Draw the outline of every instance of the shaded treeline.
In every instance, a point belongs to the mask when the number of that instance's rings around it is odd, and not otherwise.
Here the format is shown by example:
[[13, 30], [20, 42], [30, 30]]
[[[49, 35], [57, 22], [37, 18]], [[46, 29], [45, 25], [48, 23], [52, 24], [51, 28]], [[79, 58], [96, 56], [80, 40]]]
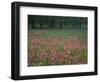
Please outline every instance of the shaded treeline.
[[42, 28], [47, 29], [54, 29], [54, 28], [58, 29], [56, 28], [61, 29], [66, 29], [64, 28], [68, 29], [69, 28], [76, 29], [84, 27], [85, 29], [87, 26], [87, 17], [71, 17], [57, 16], [49, 16], [35, 15], [28, 15], [28, 29], [36, 29], [34, 28], [39, 29], [44, 29]]

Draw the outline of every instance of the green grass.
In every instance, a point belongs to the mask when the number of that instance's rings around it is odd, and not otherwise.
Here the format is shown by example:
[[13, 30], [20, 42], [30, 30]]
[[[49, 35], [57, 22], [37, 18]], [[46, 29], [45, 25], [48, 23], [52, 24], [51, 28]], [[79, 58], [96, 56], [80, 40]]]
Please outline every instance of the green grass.
[[29, 32], [40, 33], [39, 38], [49, 38], [47, 37], [51, 38], [49, 37], [54, 38], [66, 38], [77, 37], [82, 39], [86, 39], [87, 37], [87, 30], [79, 30], [81, 29], [76, 30], [62, 29], [48, 29], [50, 30], [46, 29], [48, 30], [36, 29], [32, 29], [34, 30], [29, 30]]
[[[31, 62], [31, 64], [28, 65], [31, 66], [40, 66], [53, 65], [57, 65], [68, 64], [68, 65], [73, 64], [86, 64], [87, 62], [88, 55], [87, 52], [87, 46], [83, 47], [85, 45], [87, 45], [87, 30], [85, 29], [81, 29], [83, 30], [79, 29], [74, 30], [72, 29], [32, 29], [28, 31], [29, 35], [28, 33], [28, 48], [29, 52], [27, 52], [32, 54], [29, 54], [30, 57], [33, 56], [34, 62], [33, 62], [29, 61], [29, 63]], [[52, 50], [52, 49], [58, 53], [62, 55], [60, 52], [64, 52], [66, 53], [70, 56], [67, 57], [67, 60], [66, 58], [62, 64], [59, 59], [54, 61], [57, 61], [53, 64], [50, 61], [50, 55], [53, 55], [51, 54]], [[69, 47], [68, 49], [66, 44], [68, 39], [69, 41], [70, 46], [74, 45], [77, 46], [77, 45], [73, 44], [74, 43], [75, 43], [75, 42], [72, 42], [70, 41], [74, 41], [73, 40], [77, 42], [76, 43], [76, 44], [77, 44], [78, 41], [80, 45], [81, 42], [81, 47], [77, 48], [76, 47], [71, 49]], [[39, 59], [40, 55], [42, 49], [45, 50], [45, 51], [48, 56], [48, 57], [43, 60], [41, 60]], [[36, 40], [40, 41], [40, 45], [36, 45], [33, 43], [31, 42], [35, 39], [38, 39]], [[65, 45], [67, 49], [68, 50], [69, 50], [70, 53], [67, 53], [67, 51], [66, 51], [65, 51], [64, 47]], [[49, 42], [47, 41], [52, 40], [53, 42], [53, 46], [52, 44], [51, 46], [52, 42]], [[42, 42], [48, 43], [46, 44], [48, 45], [43, 45]], [[31, 57], [30, 59], [27, 60], [30, 60], [31, 59], [32, 61]], [[53, 41], [56, 40], [55, 42]], [[74, 38], [76, 39], [73, 39]], [[48, 44], [49, 43], [51, 44]]]

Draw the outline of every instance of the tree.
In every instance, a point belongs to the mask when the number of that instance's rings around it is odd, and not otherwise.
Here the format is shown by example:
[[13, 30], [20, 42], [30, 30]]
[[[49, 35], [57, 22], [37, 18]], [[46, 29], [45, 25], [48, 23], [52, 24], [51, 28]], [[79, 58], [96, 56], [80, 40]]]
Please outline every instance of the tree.
[[65, 27], [67, 29], [79, 29], [83, 26], [81, 25], [87, 25], [88, 21], [87, 23], [87, 18], [85, 17], [69, 17], [55, 16], [47, 16], [33, 15], [28, 15], [28, 28], [31, 29], [37, 28], [35, 29], [40, 28], [44, 29], [42, 28], [47, 29], [51, 29], [49, 28], [55, 29], [53, 28], [58, 29], [63, 29]]

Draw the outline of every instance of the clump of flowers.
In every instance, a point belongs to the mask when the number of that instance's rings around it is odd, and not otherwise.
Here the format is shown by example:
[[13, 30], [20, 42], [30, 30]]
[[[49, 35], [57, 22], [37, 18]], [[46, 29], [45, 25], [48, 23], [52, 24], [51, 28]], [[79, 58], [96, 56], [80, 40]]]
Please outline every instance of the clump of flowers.
[[[50, 65], [59, 65], [74, 64], [78, 64], [85, 63], [88, 61], [84, 58], [85, 59], [82, 59], [81, 54], [83, 53], [80, 53], [84, 50], [86, 53], [87, 51], [85, 50], [87, 50], [78, 38], [63, 39], [51, 38], [45, 39], [35, 38], [30, 41], [31, 43], [31, 47], [28, 48], [28, 65], [31, 66], [35, 66]], [[84, 53], [85, 55], [87, 54], [85, 53]]]

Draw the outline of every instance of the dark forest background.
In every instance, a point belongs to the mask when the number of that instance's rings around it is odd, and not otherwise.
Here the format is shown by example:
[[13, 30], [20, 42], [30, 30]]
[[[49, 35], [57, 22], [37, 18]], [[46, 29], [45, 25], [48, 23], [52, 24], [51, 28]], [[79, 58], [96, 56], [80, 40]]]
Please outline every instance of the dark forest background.
[[85, 28], [83, 29], [87, 28], [87, 22], [88, 24], [87, 20], [87, 17], [71, 17], [57, 16], [49, 16], [35, 15], [28, 15], [28, 29], [79, 29], [83, 28], [81, 29]]

